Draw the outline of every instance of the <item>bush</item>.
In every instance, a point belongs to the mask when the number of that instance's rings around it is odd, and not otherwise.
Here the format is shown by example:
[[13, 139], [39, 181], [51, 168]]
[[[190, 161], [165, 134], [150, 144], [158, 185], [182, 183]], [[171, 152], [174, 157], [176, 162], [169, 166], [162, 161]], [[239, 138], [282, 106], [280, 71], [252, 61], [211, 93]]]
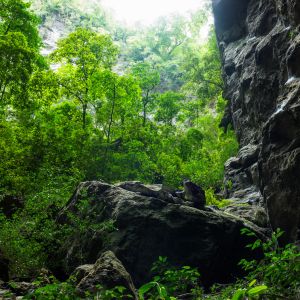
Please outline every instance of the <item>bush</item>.
[[[246, 245], [253, 250], [262, 249], [263, 253], [263, 259], [259, 260], [253, 260], [249, 261], [243, 258], [239, 263], [248, 274], [245, 278], [236, 282], [236, 283], [225, 288], [219, 285], [212, 288], [212, 294], [207, 297], [207, 299], [214, 300], [223, 300], [225, 299], [240, 300], [264, 299], [268, 300], [287, 299], [294, 300], [300, 289], [300, 253], [298, 248], [295, 244], [290, 244], [280, 247], [278, 240], [283, 234], [283, 230], [277, 229], [272, 235], [271, 239], [265, 242], [260, 239], [256, 239], [254, 243]], [[243, 229], [241, 233], [250, 236], [257, 237], [254, 233], [247, 229]]]
[[[258, 248], [262, 249], [265, 257], [260, 261], [253, 260], [249, 261], [243, 259], [240, 263], [243, 269], [249, 272], [246, 279], [251, 282], [255, 280], [260, 283], [268, 286], [267, 295], [268, 293], [268, 299], [290, 299], [300, 290], [300, 253], [298, 247], [292, 243], [281, 247], [278, 240], [284, 233], [278, 228], [272, 235], [271, 239], [264, 243], [261, 239], [257, 239], [253, 244], [247, 246], [254, 250]], [[249, 236], [255, 236], [255, 234], [244, 228], [243, 233]]]
[[167, 261], [167, 257], [159, 257], [158, 261], [153, 264], [152, 271], [157, 274], [152, 281], [142, 286], [139, 290], [139, 298], [143, 300], [144, 299], [158, 299], [173, 300], [177, 297], [184, 294], [188, 294], [195, 299], [202, 295], [202, 289], [199, 285], [200, 274], [196, 268], [192, 268], [188, 266], [184, 266], [180, 268], [170, 267]]
[[218, 200], [216, 197], [212, 188], [205, 190], [206, 202], [206, 204], [209, 205], [214, 205], [220, 207], [220, 208], [225, 207], [231, 204], [232, 204], [232, 202], [231, 200], [227, 200], [223, 199], [224, 200]]

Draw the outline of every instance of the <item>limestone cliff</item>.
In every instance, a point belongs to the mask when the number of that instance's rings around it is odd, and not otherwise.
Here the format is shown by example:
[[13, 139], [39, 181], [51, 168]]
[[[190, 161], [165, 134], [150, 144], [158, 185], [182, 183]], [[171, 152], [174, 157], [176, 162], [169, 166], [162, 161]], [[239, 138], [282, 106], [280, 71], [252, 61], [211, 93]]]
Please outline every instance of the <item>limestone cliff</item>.
[[286, 241], [299, 239], [300, 215], [300, 36], [299, 32], [300, 18], [300, 2], [296, 0], [213, 0], [213, 7], [217, 37], [222, 59], [225, 88], [224, 96], [228, 101], [228, 108], [222, 123], [225, 127], [231, 122], [236, 132], [241, 148], [237, 157], [229, 160], [226, 166], [227, 196], [232, 198], [247, 199], [255, 201], [263, 201], [267, 209], [272, 228], [281, 227], [286, 233]]

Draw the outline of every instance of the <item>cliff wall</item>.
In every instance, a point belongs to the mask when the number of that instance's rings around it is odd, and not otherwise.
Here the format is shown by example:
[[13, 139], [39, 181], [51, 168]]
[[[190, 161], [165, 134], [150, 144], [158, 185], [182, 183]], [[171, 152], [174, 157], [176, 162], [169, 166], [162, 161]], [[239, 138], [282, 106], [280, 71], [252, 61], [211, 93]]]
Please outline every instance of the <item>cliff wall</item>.
[[300, 118], [300, 2], [296, 0], [213, 0], [213, 8], [215, 19], [216, 32], [223, 65], [223, 74], [225, 85], [224, 97], [228, 100], [228, 106], [222, 124], [225, 128], [231, 123], [237, 135], [241, 149], [237, 157], [229, 160], [226, 165], [227, 197], [256, 202], [264, 203], [269, 216], [270, 223], [273, 229], [280, 227], [286, 232], [285, 237], [286, 241], [296, 240], [300, 238]]

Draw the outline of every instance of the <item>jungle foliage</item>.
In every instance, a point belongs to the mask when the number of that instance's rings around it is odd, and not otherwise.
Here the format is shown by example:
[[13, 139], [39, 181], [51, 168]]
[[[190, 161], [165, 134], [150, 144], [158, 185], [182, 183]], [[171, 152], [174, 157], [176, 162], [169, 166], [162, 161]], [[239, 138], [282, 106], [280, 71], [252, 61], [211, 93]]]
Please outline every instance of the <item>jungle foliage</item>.
[[[0, 214], [0, 249], [11, 262], [11, 275], [30, 276], [46, 264], [46, 251], [50, 250], [58, 236], [54, 216], [66, 203], [75, 187], [80, 181], [101, 179], [110, 182], [138, 180], [148, 183], [161, 183], [174, 187], [180, 187], [182, 180], [187, 177], [211, 192], [220, 189], [222, 185], [224, 162], [237, 151], [237, 143], [233, 131], [224, 132], [219, 126], [225, 104], [222, 94], [221, 66], [213, 29], [210, 25], [207, 35], [199, 39], [201, 31], [209, 20], [206, 8], [185, 17], [178, 15], [159, 19], [152, 27], [135, 30], [125, 28], [113, 22], [107, 13], [97, 4], [93, 10], [86, 9], [81, 2], [73, 0], [60, 0], [34, 1], [33, 6], [22, 0], [0, 0], [0, 160], [0, 204], [11, 198], [16, 199], [22, 209], [16, 209], [12, 215]], [[64, 35], [50, 55], [40, 55], [43, 45], [38, 29], [54, 25], [57, 20], [65, 27]]]
[[[128, 29], [114, 22], [100, 5], [94, 5], [92, 10], [75, 0], [35, 0], [33, 6], [22, 0], [0, 0], [0, 196], [0, 251], [10, 262], [10, 276], [19, 278], [36, 276], [41, 268], [47, 265], [47, 253], [54, 252], [58, 241], [69, 233], [70, 228], [60, 228], [55, 221], [56, 214], [66, 203], [75, 187], [80, 181], [101, 179], [110, 182], [138, 180], [148, 183], [162, 183], [176, 188], [180, 187], [183, 179], [188, 178], [205, 188], [208, 200], [215, 205], [219, 203], [213, 192], [222, 188], [223, 168], [224, 162], [237, 151], [237, 144], [233, 131], [224, 132], [219, 126], [226, 103], [222, 96], [223, 87], [219, 54], [212, 26], [208, 26], [208, 33], [200, 39], [202, 30], [209, 22], [209, 9], [205, 8], [187, 16], [176, 15], [159, 19], [150, 28]], [[265, 256], [259, 261], [241, 261], [241, 266], [247, 273], [246, 277], [229, 286], [215, 286], [208, 295], [201, 287], [201, 271], [186, 266], [179, 268], [168, 266], [166, 258], [161, 256], [153, 268], [153, 280], [140, 288], [138, 292], [140, 299], [179, 299], [183, 295], [198, 299], [287, 299], [299, 290], [299, 251], [295, 245], [279, 246], [278, 239], [282, 233], [277, 230], [269, 242], [258, 240], [249, 246], [253, 249], [261, 248]], [[60, 282], [53, 277], [52, 282], [44, 287], [37, 278], [35, 291], [24, 299], [78, 299], [72, 282]], [[63, 36], [49, 55], [41, 55], [43, 44], [38, 30], [41, 25], [41, 31], [48, 27], [54, 27], [57, 22], [63, 27]], [[99, 285], [98, 299], [122, 299], [127, 292], [121, 286], [108, 291]], [[8, 211], [5, 205], [7, 199], [15, 202], [16, 206]], [[103, 230], [112, 230], [113, 224], [103, 224]], [[80, 231], [85, 224], [79, 223], [72, 230]], [[93, 299], [93, 295], [86, 295], [86, 299]], [[248, 236], [254, 233], [244, 231]]]

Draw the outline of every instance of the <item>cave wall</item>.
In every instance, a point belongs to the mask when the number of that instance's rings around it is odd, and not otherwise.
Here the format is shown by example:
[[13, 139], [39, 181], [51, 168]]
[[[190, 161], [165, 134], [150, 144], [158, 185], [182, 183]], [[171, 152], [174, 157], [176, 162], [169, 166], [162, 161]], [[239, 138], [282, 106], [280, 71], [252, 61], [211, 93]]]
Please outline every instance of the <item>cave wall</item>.
[[286, 232], [285, 241], [299, 240], [300, 214], [300, 36], [299, 32], [300, 24], [300, 1], [296, 0], [212, 0], [217, 38], [222, 60], [225, 87], [224, 96], [228, 101], [228, 106], [222, 124], [226, 126], [231, 123], [237, 135], [241, 149], [236, 158], [231, 158], [225, 166], [226, 197], [264, 204], [267, 210], [272, 228], [281, 228]]

